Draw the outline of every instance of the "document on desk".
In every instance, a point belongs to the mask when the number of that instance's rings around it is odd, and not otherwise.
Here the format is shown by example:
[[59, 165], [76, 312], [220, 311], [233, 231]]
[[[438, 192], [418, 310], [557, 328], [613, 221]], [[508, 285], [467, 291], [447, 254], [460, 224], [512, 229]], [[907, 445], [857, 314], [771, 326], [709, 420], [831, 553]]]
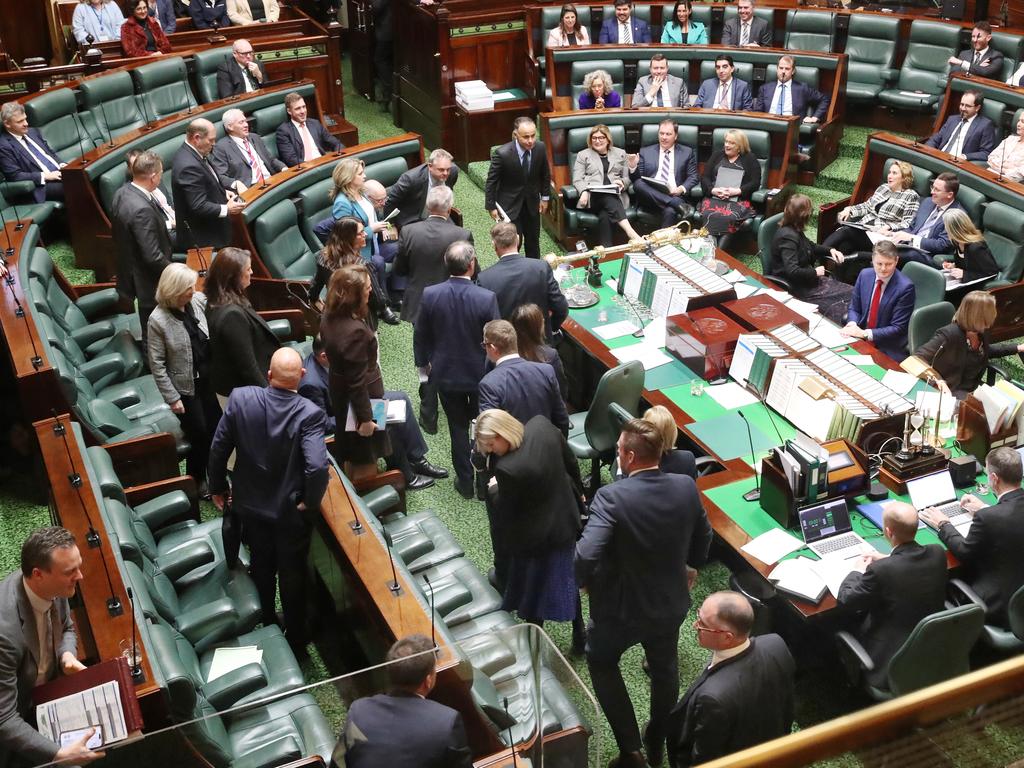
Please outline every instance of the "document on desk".
[[124, 739], [128, 736], [118, 682], [112, 681], [36, 706], [37, 731], [54, 742], [59, 742], [61, 732], [87, 728], [98, 725], [102, 727], [104, 743], [109, 744]]
[[780, 528], [774, 528], [748, 542], [741, 547], [742, 551], [769, 565], [776, 563], [783, 557], [803, 547], [805, 542]]
[[826, 320], [823, 320], [813, 325], [809, 334], [812, 338], [824, 346], [832, 349], [849, 345], [852, 340], [841, 334], [838, 326]]
[[848, 355], [844, 356], [846, 360], [856, 366], [863, 367], [875, 365], [874, 359], [869, 355], [855, 354], [857, 355]]
[[731, 410], [758, 403], [758, 399], [736, 382], [728, 382], [723, 384], [707, 387], [704, 392], [709, 395], [724, 408]]
[[900, 371], [890, 370], [884, 373], [881, 383], [903, 397], [911, 391], [918, 381], [916, 376]]
[[823, 581], [832, 595], [838, 597], [839, 590], [846, 577], [855, 570], [859, 570], [860, 558], [854, 557], [845, 559], [837, 557], [826, 557], [812, 563], [811, 567]]
[[818, 603], [824, 595], [827, 589], [827, 585], [813, 568], [813, 561], [804, 557], [799, 557], [788, 560], [784, 560], [778, 563], [768, 576], [769, 580], [775, 583], [777, 590], [788, 595], [814, 603]]
[[753, 286], [745, 282], [737, 283], [733, 286], [739, 299], [746, 298], [757, 293], [759, 289], [755, 286]]
[[665, 316], [656, 316], [644, 327], [644, 335], [642, 339], [642, 343], [654, 349], [663, 349], [666, 345], [666, 340], [667, 332]]
[[638, 330], [637, 326], [628, 320], [624, 320], [594, 327], [594, 333], [604, 340], [610, 340], [631, 334]]
[[670, 363], [674, 358], [666, 354], [659, 349], [647, 344], [642, 343], [611, 350], [612, 354], [621, 362], [640, 361], [646, 371]]
[[738, 283], [743, 282], [747, 279], [745, 275], [737, 269], [734, 268], [725, 274], [722, 278], [731, 283]]

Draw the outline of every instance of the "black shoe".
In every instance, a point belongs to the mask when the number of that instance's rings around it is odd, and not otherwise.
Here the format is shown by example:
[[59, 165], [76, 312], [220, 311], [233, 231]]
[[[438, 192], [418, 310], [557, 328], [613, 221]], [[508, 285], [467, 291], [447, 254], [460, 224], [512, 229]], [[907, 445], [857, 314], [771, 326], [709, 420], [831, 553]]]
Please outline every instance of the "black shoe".
[[463, 484], [457, 479], [454, 484], [456, 491], [464, 498], [468, 500], [473, 500], [474, 496], [474, 490], [472, 480]]
[[415, 474], [411, 480], [406, 480], [406, 490], [415, 491], [425, 489], [433, 486], [435, 483], [434, 479], [420, 474]]
[[417, 421], [422, 431], [431, 435], [437, 435], [438, 430], [436, 418], [434, 421], [430, 422], [425, 421], [421, 416]]
[[411, 465], [412, 470], [418, 474], [433, 478], [443, 479], [448, 477], [449, 473], [447, 469], [431, 464], [428, 460], [424, 459], [419, 462], [413, 463]]
[[399, 325], [401, 322], [400, 318], [393, 312], [391, 308], [385, 307], [380, 314], [380, 319], [387, 324], [395, 326]]
[[570, 656], [574, 658], [583, 658], [586, 654], [586, 640], [574, 639], [570, 649]]
[[650, 723], [648, 722], [644, 727], [642, 733], [642, 738], [647, 757], [648, 764], [656, 768], [661, 765], [664, 757], [664, 739], [660, 739], [658, 743], [654, 743], [648, 737]]
[[608, 764], [608, 768], [645, 768], [648, 764], [644, 757], [643, 752], [639, 752], [621, 753]]

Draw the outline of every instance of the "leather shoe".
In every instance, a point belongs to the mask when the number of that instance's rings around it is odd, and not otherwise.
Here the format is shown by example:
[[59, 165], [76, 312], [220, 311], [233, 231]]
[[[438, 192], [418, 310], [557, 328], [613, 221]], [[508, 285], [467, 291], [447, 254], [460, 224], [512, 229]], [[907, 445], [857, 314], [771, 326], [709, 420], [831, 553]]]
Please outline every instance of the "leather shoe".
[[406, 490], [415, 491], [425, 489], [433, 486], [435, 483], [434, 479], [420, 474], [415, 474], [411, 479], [406, 481]]
[[473, 500], [474, 496], [474, 490], [472, 481], [463, 484], [457, 479], [454, 484], [456, 491], [464, 498], [468, 500]]
[[608, 764], [608, 768], [646, 768], [648, 764], [642, 752], [621, 753]]
[[418, 474], [433, 478], [443, 479], [448, 477], [449, 473], [447, 469], [431, 464], [428, 460], [424, 459], [419, 462], [411, 464], [412, 469]]
[[385, 307], [380, 314], [380, 319], [384, 322], [390, 325], [396, 326], [400, 324], [401, 320], [390, 307]]
[[657, 745], [651, 741], [648, 736], [650, 725], [649, 721], [644, 727], [642, 733], [642, 738], [647, 757], [648, 764], [656, 768], [661, 765], [664, 757], [664, 738]]

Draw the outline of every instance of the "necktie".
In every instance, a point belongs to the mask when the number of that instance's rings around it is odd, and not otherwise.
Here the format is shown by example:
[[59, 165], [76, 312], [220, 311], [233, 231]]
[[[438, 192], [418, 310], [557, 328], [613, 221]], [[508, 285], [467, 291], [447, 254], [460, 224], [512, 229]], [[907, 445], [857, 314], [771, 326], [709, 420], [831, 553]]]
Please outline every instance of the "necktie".
[[662, 154], [662, 158], [658, 174], [659, 178], [663, 179], [667, 185], [672, 186], [671, 181], [671, 175], [670, 171], [671, 159], [670, 150], [664, 150]]
[[975, 52], [974, 56], [973, 63], [974, 66], [978, 66], [980, 64], [981, 56], [981, 52], [980, 51], [976, 52]]
[[56, 612], [52, 606], [42, 614], [36, 614], [37, 619], [41, 621], [42, 625], [41, 629], [38, 633], [40, 644], [38, 656], [37, 679], [37, 684], [48, 681], [50, 678], [56, 661], [55, 628]]
[[24, 138], [24, 144], [28, 151], [42, 168], [46, 171], [54, 171], [59, 170], [59, 166], [39, 147], [26, 135]]
[[530, 165], [530, 151], [528, 150], [523, 153], [522, 160], [522, 167], [524, 179], [527, 179], [529, 175]]
[[265, 179], [262, 167], [262, 163], [257, 159], [248, 140], [244, 140], [243, 142], [247, 155], [249, 163], [258, 182], [262, 183]]
[[778, 101], [776, 114], [781, 115], [785, 114], [784, 109], [785, 111], [786, 84], [782, 83], [780, 88], [779, 99]]
[[310, 132], [305, 122], [299, 126], [299, 134], [302, 140], [304, 153], [303, 160], [310, 161], [320, 157], [321, 153], [317, 148], [313, 140]]
[[940, 208], [936, 207], [926, 219], [917, 234], [923, 237], [929, 233], [941, 214]]
[[241, 67], [244, 88], [246, 93], [255, 90], [255, 85], [251, 76], [247, 68], [245, 67]]
[[170, 221], [170, 217], [167, 211], [161, 206], [155, 195], [150, 194], [150, 201], [152, 204], [161, 214], [167, 221]]
[[632, 44], [631, 29], [629, 24], [620, 24], [620, 34], [621, 40], [623, 44]]
[[883, 281], [879, 278], [876, 283], [872, 297], [867, 320], [867, 328], [872, 329], [876, 328], [881, 297], [883, 290]]
[[660, 87], [656, 95], [656, 106], [660, 107], [664, 106], [663, 91]]
[[962, 120], [957, 126], [943, 150], [945, 152], [952, 154], [954, 154], [953, 150], [956, 148], [958, 139], [962, 130], [966, 124], [966, 121]]
[[741, 46], [747, 45], [749, 42], [749, 23], [743, 23], [741, 32], [740, 41]]
[[720, 83], [715, 108], [722, 109], [728, 109], [727, 102], [726, 102], [728, 90], [728, 86], [724, 83]]

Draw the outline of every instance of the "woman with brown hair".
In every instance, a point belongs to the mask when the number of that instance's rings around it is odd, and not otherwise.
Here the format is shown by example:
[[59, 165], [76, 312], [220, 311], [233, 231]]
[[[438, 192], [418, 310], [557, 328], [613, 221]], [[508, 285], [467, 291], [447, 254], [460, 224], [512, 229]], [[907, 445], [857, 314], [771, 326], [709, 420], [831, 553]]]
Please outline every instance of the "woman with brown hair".
[[367, 271], [371, 281], [371, 291], [369, 321], [372, 328], [376, 329], [378, 317], [393, 325], [398, 324], [399, 320], [388, 306], [386, 296], [379, 284], [375, 271], [365, 261], [361, 253], [368, 235], [364, 224], [358, 218], [347, 216], [336, 221], [325, 245], [317, 255], [316, 272], [310, 286], [308, 294], [310, 304], [322, 309], [320, 295], [335, 270], [342, 266], [361, 264], [367, 267]]
[[[572, 183], [579, 193], [578, 208], [588, 209], [599, 217], [598, 234], [601, 245], [612, 246], [612, 231], [611, 226], [613, 222], [621, 228], [629, 240], [639, 240], [640, 236], [634, 229], [628, 220], [625, 209], [629, 202], [628, 194], [629, 176], [626, 153], [623, 149], [614, 147], [610, 131], [606, 125], [598, 124], [591, 129], [587, 140], [588, 148], [578, 153], [574, 163]], [[593, 187], [614, 188], [615, 192], [605, 191], [591, 191]]]
[[149, 0], [133, 0], [126, 5], [131, 15], [121, 26], [120, 37], [125, 57], [136, 57], [159, 56], [171, 52], [171, 45], [157, 20], [149, 15]]
[[546, 43], [546, 48], [587, 45], [591, 43], [587, 28], [580, 23], [576, 7], [571, 4], [561, 6], [559, 25], [549, 31]]
[[567, 381], [560, 357], [555, 349], [547, 345], [544, 338], [545, 332], [545, 319], [537, 304], [530, 303], [515, 307], [509, 319], [516, 332], [519, 356], [529, 361], [549, 364], [554, 370], [562, 398], [567, 399]]

